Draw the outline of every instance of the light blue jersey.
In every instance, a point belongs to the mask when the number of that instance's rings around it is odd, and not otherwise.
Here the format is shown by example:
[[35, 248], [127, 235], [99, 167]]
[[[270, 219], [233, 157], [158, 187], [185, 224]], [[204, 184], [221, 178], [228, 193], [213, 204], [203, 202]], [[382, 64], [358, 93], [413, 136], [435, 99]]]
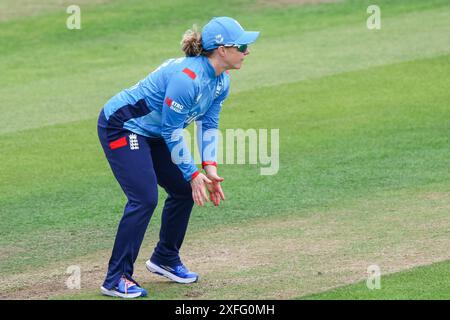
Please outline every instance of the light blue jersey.
[[[222, 104], [229, 92], [230, 80], [226, 71], [216, 77], [215, 70], [205, 56], [168, 59], [154, 71], [134, 86], [122, 91], [109, 100], [104, 107], [103, 111], [107, 120], [130, 131], [147, 137], [164, 138], [170, 152], [177, 146], [176, 154], [186, 161], [176, 162], [186, 180], [190, 181], [193, 174], [198, 171], [193, 159], [186, 146], [181, 130], [195, 120], [202, 127], [197, 129], [201, 132], [218, 128], [219, 116]], [[200, 142], [201, 148], [202, 161], [216, 161], [217, 153], [217, 138]], [[208, 150], [208, 155], [202, 151]], [[182, 148], [178, 148], [181, 144]]]

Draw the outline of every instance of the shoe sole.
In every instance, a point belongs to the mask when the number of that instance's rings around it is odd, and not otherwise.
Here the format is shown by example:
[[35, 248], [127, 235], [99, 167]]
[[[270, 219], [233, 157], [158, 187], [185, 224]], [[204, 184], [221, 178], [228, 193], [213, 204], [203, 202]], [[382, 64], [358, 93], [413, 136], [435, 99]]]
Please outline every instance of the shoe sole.
[[140, 297], [142, 293], [138, 292], [138, 293], [129, 294], [125, 294], [118, 292], [114, 290], [109, 290], [103, 287], [103, 286], [100, 288], [102, 294], [107, 296], [125, 298], [135, 298]]
[[147, 270], [151, 272], [165, 277], [175, 282], [184, 284], [193, 283], [198, 281], [198, 277], [194, 278], [181, 278], [160, 267], [148, 260], [147, 262], [146, 260], [146, 266]]

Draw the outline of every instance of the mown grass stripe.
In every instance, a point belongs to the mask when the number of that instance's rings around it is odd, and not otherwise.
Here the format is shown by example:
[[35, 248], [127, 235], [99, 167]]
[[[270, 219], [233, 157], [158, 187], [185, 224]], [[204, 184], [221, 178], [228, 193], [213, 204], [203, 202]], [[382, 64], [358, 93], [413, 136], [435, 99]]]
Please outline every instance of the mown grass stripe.
[[447, 277], [450, 273], [450, 261], [446, 261], [426, 266], [416, 267], [410, 270], [387, 275], [380, 274], [380, 288], [375, 287], [375, 280], [370, 279], [368, 289], [367, 280], [362, 282], [307, 296], [301, 297], [297, 299], [312, 300], [370, 300], [375, 299], [380, 300], [422, 300], [426, 299], [437, 300], [446, 300], [450, 299], [450, 282]]
[[[94, 42], [91, 38], [82, 39], [72, 33], [67, 33], [63, 36], [71, 38], [71, 46], [59, 41], [53, 41], [47, 46], [41, 46], [36, 50], [25, 50], [10, 56], [5, 56], [0, 64], [6, 72], [2, 75], [0, 94], [3, 98], [3, 103], [0, 107], [5, 123], [0, 129], [1, 133], [95, 117], [98, 111], [112, 95], [144, 77], [167, 57], [181, 55], [178, 47], [160, 44], [177, 43], [183, 30], [173, 27], [163, 32], [155, 32], [106, 34]], [[364, 19], [357, 23], [330, 27], [307, 32], [281, 33], [276, 39], [261, 37], [245, 64], [243, 70], [232, 74], [233, 84], [232, 95], [258, 87], [268, 86], [322, 77], [328, 75], [420, 58], [437, 56], [450, 52], [449, 42], [445, 40], [450, 29], [450, 10], [446, 7], [398, 15], [383, 20], [383, 28], [379, 31], [369, 31], [365, 28]], [[266, 18], [269, 22], [261, 28], [263, 36], [265, 30], [280, 28], [279, 22], [269, 20], [270, 14]], [[123, 73], [124, 67], [128, 73]], [[118, 43], [128, 44], [123, 46]]]

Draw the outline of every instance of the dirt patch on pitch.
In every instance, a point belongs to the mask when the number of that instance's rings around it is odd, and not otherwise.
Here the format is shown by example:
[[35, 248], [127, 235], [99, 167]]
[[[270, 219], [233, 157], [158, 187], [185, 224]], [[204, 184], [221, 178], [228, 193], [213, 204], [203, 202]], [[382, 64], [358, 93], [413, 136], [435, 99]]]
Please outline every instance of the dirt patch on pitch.
[[[450, 216], [442, 204], [446, 197], [436, 197], [425, 194], [402, 199], [391, 197], [391, 202], [371, 201], [360, 201], [348, 209], [304, 214], [286, 213], [282, 216], [260, 219], [237, 225], [217, 228], [189, 234], [183, 247], [182, 256], [188, 266], [201, 274], [201, 281], [195, 285], [175, 287], [166, 280], [145, 271], [144, 263], [147, 255], [151, 252], [156, 239], [147, 239], [135, 267], [135, 278], [151, 292], [157, 295], [164, 291], [176, 290], [176, 299], [287, 299], [330, 289], [366, 279], [368, 266], [375, 264], [379, 266], [383, 275], [418, 266], [450, 259], [448, 248], [450, 244]], [[8, 276], [2, 280], [3, 293], [0, 298], [27, 299], [45, 299], [51, 297], [68, 295], [74, 298], [78, 293], [84, 298], [99, 298], [98, 289], [102, 282], [110, 252], [108, 250], [30, 272]], [[66, 283], [69, 275], [65, 272], [70, 265], [79, 266], [81, 271], [81, 290], [68, 290]]]

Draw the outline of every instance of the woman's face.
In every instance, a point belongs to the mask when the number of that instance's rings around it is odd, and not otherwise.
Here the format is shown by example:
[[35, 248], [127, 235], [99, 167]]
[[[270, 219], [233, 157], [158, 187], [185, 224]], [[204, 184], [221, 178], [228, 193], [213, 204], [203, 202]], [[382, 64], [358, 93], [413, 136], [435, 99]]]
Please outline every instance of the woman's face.
[[247, 48], [245, 52], [241, 52], [235, 47], [227, 47], [223, 49], [225, 49], [226, 53], [224, 57], [224, 61], [227, 66], [227, 69], [240, 69], [245, 57], [250, 53], [249, 49]]

